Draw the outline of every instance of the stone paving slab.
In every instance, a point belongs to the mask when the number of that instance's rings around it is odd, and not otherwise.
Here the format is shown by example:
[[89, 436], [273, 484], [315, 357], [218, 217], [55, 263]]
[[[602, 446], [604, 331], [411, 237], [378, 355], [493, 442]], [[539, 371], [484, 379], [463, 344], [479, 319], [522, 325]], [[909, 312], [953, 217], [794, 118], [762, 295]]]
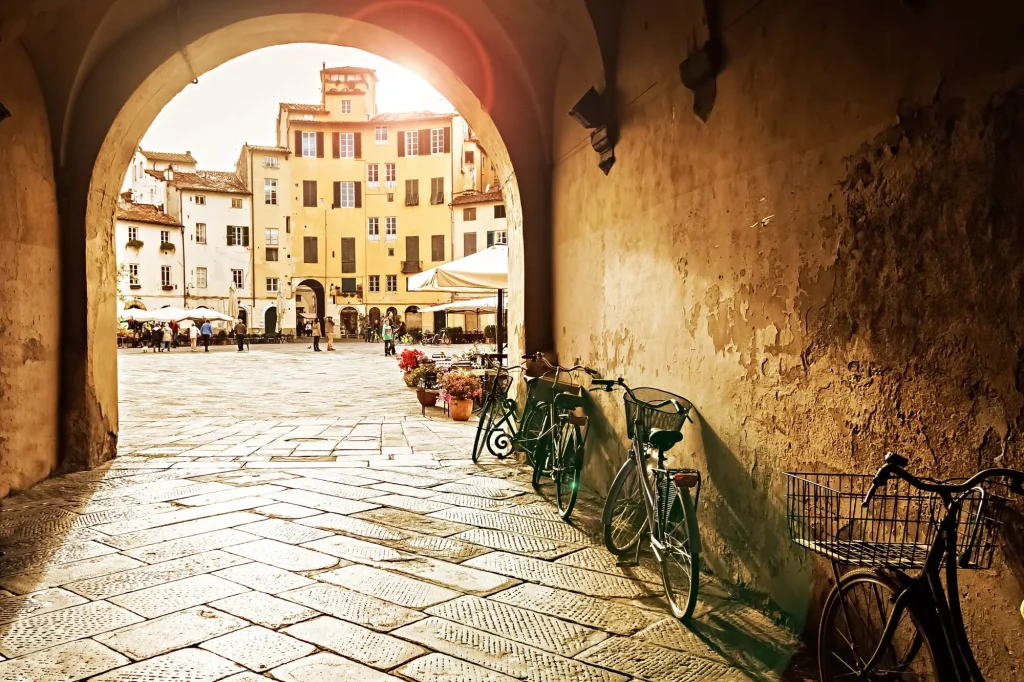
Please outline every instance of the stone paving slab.
[[556, 564], [537, 559], [501, 552], [495, 552], [466, 561], [463, 565], [497, 573], [548, 586], [601, 597], [633, 599], [660, 593], [661, 587], [594, 571]]
[[67, 589], [94, 600], [103, 599], [203, 573], [211, 572], [244, 563], [249, 560], [218, 550], [194, 555], [162, 563], [141, 566], [130, 570], [66, 584]]
[[[407, 530], [446, 537], [471, 529], [474, 526], [444, 519], [393, 508], [382, 508], [354, 515], [357, 518]], [[440, 513], [446, 513], [455, 509]]]
[[522, 490], [460, 482], [449, 482], [432, 488], [440, 493], [445, 493], [478, 497], [486, 499], [505, 500], [524, 494]]
[[433, 617], [395, 630], [394, 635], [434, 650], [507, 675], [532, 682], [550, 682], [568, 680], [591, 682], [626, 682], [626, 676], [563, 657], [513, 641], [439, 618]]
[[228, 552], [290, 571], [308, 571], [333, 567], [338, 563], [336, 558], [331, 556], [302, 547], [298, 547], [273, 540], [266, 539], [227, 548]]
[[409, 608], [420, 609], [459, 597], [459, 592], [386, 571], [363, 565], [352, 565], [335, 571], [318, 574], [317, 579], [380, 598]]
[[147, 618], [153, 618], [218, 599], [248, 591], [244, 587], [213, 575], [201, 575], [162, 584], [154, 587], [111, 597], [109, 601]]
[[375, 503], [421, 514], [435, 512], [451, 508], [451, 505], [442, 503], [434, 500], [401, 495], [388, 494], [377, 497], [373, 497], [370, 501]]
[[211, 638], [223, 635], [248, 626], [246, 621], [210, 607], [201, 606], [187, 609], [96, 636], [96, 640], [136, 661], [149, 658], [194, 645]]
[[529, 609], [605, 631], [621, 635], [631, 635], [663, 619], [664, 614], [608, 600], [529, 583], [525, 583], [490, 596], [491, 600]]
[[724, 682], [746, 682], [749, 678], [740, 670], [631, 638], [615, 637], [578, 656], [578, 660], [584, 661], [643, 679], [661, 682], [694, 682], [706, 680], [720, 680]]
[[28, 595], [0, 597], [0, 624], [8, 623], [22, 618], [46, 613], [85, 603], [87, 599], [61, 588], [49, 588]]
[[209, 652], [198, 649], [187, 648], [114, 670], [93, 679], [94, 682], [214, 682], [242, 670], [242, 666]]
[[16, 659], [0, 662], [0, 682], [73, 682], [94, 676], [120, 666], [130, 663], [128, 659], [97, 642], [86, 639], [58, 646]]
[[409, 534], [398, 529], [352, 517], [336, 514], [322, 514], [297, 520], [299, 524], [373, 540], [402, 540], [410, 536]]
[[616, 566], [617, 557], [603, 548], [586, 548], [558, 559], [555, 563], [568, 566], [572, 566], [619, 576], [624, 578], [642, 581], [656, 585], [663, 582], [662, 570], [653, 557], [642, 556], [638, 565], [634, 566]]
[[319, 510], [287, 503], [276, 503], [263, 507], [259, 507], [252, 510], [256, 513], [272, 518], [291, 519], [299, 519], [322, 514], [323, 512]]
[[211, 602], [210, 606], [223, 611], [271, 629], [278, 629], [287, 625], [292, 625], [319, 615], [317, 611], [290, 601], [283, 600], [261, 592], [254, 593], [249, 592], [242, 594]]
[[349, 561], [374, 563], [383, 562], [402, 562], [414, 559], [413, 555], [397, 551], [388, 547], [344, 536], [334, 536], [309, 543], [305, 547], [331, 556], [341, 558]]
[[123, 550], [132, 549], [167, 541], [214, 531], [263, 520], [261, 516], [248, 512], [235, 512], [196, 520], [154, 529], [149, 529], [108, 538], [103, 542]]
[[311, 527], [277, 519], [270, 519], [237, 527], [238, 530], [281, 542], [289, 544], [300, 544], [330, 536], [331, 533]]
[[473, 596], [466, 596], [426, 609], [426, 613], [568, 657], [572, 657], [607, 638], [608, 634], [533, 611]]
[[214, 575], [227, 579], [254, 590], [271, 594], [276, 594], [313, 584], [313, 580], [282, 569], [257, 562], [251, 562], [242, 565], [218, 571]]
[[[280, 482], [284, 487], [312, 492], [354, 500], [361, 500], [378, 496], [379, 492], [367, 488], [316, 478], [301, 477]], [[356, 477], [342, 475], [349, 479]], [[365, 479], [367, 483], [371, 483], [370, 479]]]
[[433, 518], [443, 519], [469, 526], [476, 526], [498, 530], [511, 531], [558, 541], [584, 545], [595, 544], [590, 536], [565, 523], [535, 519], [530, 517], [461, 507], [455, 507], [428, 515]]
[[332, 616], [379, 631], [386, 632], [424, 618], [422, 613], [373, 597], [328, 584], [317, 584], [312, 586], [282, 593], [280, 597], [305, 605]]
[[405, 485], [401, 485], [393, 483], [384, 482], [382, 483], [375, 483], [368, 486], [371, 489], [387, 493], [423, 498], [430, 498], [437, 494], [431, 489], [423, 489]]
[[311, 654], [315, 651], [315, 647], [292, 637], [258, 626], [252, 626], [207, 641], [199, 647], [240, 664], [254, 671], [265, 671]]
[[334, 654], [319, 653], [272, 670], [273, 677], [281, 682], [401, 682], [394, 677]]
[[396, 670], [396, 672], [417, 682], [514, 682], [518, 679], [442, 654], [433, 653], [416, 660]]
[[423, 648], [388, 635], [384, 634], [335, 618], [325, 616], [284, 629], [286, 633], [298, 639], [312, 643], [321, 648], [330, 650], [369, 666], [384, 670], [388, 670], [427, 653]]
[[284, 502], [328, 512], [343, 514], [351, 514], [378, 508], [376, 504], [352, 500], [299, 489], [290, 489], [284, 492], [271, 494], [269, 497], [280, 502]]
[[580, 549], [579, 545], [574, 545], [553, 540], [506, 531], [489, 529], [473, 529], [451, 537], [490, 548], [520, 554], [537, 558], [551, 560]]
[[173, 540], [170, 540], [124, 551], [123, 554], [148, 563], [160, 563], [174, 559], [217, 549], [225, 549], [231, 546], [255, 541], [259, 537], [232, 529], [224, 529]]
[[[264, 496], [283, 491], [287, 489], [281, 485], [263, 484], [244, 486], [207, 494], [183, 498], [176, 500], [176, 504], [187, 506], [207, 506], [239, 499]], [[245, 473], [242, 471], [226, 472], [234, 474]], [[237, 483], [232, 482], [228, 484], [237, 487]]]
[[4, 626], [0, 646], [0, 654], [12, 658], [21, 656], [133, 624], [143, 620], [138, 615], [105, 601], [96, 601], [53, 612], [18, 620]]
[[110, 554], [95, 558], [74, 562], [0, 578], [0, 586], [14, 593], [23, 594], [76, 581], [134, 568], [143, 565], [140, 561], [118, 554]]

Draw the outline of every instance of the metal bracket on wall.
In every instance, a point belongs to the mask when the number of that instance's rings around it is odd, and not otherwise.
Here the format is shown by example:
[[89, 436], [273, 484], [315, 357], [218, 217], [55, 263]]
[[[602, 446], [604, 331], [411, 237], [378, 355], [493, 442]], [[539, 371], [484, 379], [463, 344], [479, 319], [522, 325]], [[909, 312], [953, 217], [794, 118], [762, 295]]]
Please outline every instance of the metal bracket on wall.
[[575, 119], [582, 126], [593, 131], [590, 136], [592, 148], [600, 155], [599, 167], [607, 175], [615, 162], [614, 149], [616, 138], [616, 129], [613, 123], [613, 118], [610, 114], [610, 106], [604, 94], [598, 92], [595, 88], [591, 87], [570, 111], [569, 115]]
[[0, 102], [0, 123], [11, 116], [10, 111]]
[[707, 122], [713, 108], [717, 92], [716, 78], [724, 66], [724, 51], [719, 23], [719, 13], [718, 0], [704, 0], [705, 18], [709, 37], [702, 46], [688, 56], [680, 65], [680, 76], [684, 85], [694, 93], [693, 111], [702, 121]]

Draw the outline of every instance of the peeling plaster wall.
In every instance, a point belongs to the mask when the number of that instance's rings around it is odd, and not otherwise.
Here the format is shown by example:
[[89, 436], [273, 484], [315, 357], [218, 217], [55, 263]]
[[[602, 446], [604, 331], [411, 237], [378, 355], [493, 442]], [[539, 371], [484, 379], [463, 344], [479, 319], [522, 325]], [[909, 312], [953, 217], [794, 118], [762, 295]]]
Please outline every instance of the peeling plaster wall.
[[[655, 385], [691, 398], [698, 412], [674, 461], [704, 470], [707, 486], [699, 511], [707, 563], [719, 574], [767, 594], [798, 622], [810, 617], [826, 583], [822, 567], [792, 547], [786, 526], [783, 471], [872, 472], [888, 449], [907, 454], [918, 472], [951, 477], [996, 464], [1024, 468], [1024, 322], [1020, 317], [1024, 287], [1024, 73], [1014, 28], [1022, 25], [1018, 9], [973, 10], [950, 2], [929, 2], [917, 17], [896, 1], [849, 5], [810, 2], [722, 3], [726, 63], [707, 124], [693, 115], [693, 95], [679, 81], [678, 64], [706, 38], [699, 4], [637, 0], [622, 19], [616, 103], [622, 126], [615, 167], [605, 178], [581, 128], [564, 115], [590, 84], [564, 65], [555, 107], [554, 253], [556, 349], [563, 364], [577, 359], [634, 385]], [[1009, 679], [1024, 636], [1017, 610], [1022, 597], [1019, 562], [998, 554], [993, 572], [965, 575], [965, 609], [978, 655], [991, 679]], [[624, 454], [621, 398], [596, 398], [600, 412], [583, 476], [590, 486], [605, 491]]]
[[17, 42], [7, 41], [0, 46], [0, 101], [12, 116], [0, 123], [0, 238], [5, 250], [0, 262], [0, 497], [24, 488], [48, 476], [56, 464], [58, 345], [60, 329], [59, 318], [58, 221], [52, 157], [45, 105], [29, 58]]

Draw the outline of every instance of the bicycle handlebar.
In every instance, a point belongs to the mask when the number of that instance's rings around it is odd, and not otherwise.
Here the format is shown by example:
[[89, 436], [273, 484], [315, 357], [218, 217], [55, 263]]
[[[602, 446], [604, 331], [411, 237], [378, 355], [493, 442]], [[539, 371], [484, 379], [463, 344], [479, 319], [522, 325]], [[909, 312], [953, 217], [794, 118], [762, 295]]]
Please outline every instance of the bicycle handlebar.
[[577, 364], [572, 367], [566, 367], [551, 363], [539, 352], [532, 355], [524, 355], [522, 359], [537, 362], [542, 362], [549, 370], [558, 370], [564, 372], [573, 372], [582, 370], [590, 376], [595, 377], [599, 375], [597, 371], [586, 366]]
[[937, 493], [962, 494], [974, 488], [983, 481], [993, 478], [1007, 478], [1012, 479], [1009, 488], [1011, 492], [1024, 496], [1024, 472], [1006, 468], [992, 468], [981, 471], [962, 483], [945, 483], [925, 481], [906, 471], [904, 467], [909, 463], [907, 459], [895, 453], [888, 452], [885, 457], [885, 464], [879, 468], [873, 479], [871, 487], [865, 496], [862, 507], [866, 507], [879, 488], [884, 488], [893, 476], [903, 479], [912, 486], [925, 492]]
[[678, 401], [673, 399], [656, 402], [651, 402], [643, 400], [637, 397], [622, 377], [615, 379], [593, 379], [590, 384], [597, 387], [589, 389], [591, 392], [601, 390], [608, 392], [612, 392], [616, 386], [623, 388], [633, 401], [647, 406], [653, 409], [658, 409], [670, 405], [674, 406], [677, 414], [684, 414], [686, 420], [693, 421], [689, 414], [689, 408], [684, 408]]

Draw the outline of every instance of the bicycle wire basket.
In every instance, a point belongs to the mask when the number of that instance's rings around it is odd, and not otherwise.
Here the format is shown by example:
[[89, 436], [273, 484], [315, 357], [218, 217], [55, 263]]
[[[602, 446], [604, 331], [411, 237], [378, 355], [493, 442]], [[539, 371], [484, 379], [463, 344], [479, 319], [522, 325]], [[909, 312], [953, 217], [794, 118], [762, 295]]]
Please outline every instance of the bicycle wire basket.
[[[938, 495], [918, 490], [902, 479], [892, 478], [884, 488], [879, 488], [865, 508], [862, 503], [872, 484], [873, 476], [858, 474], [787, 473], [787, 516], [792, 540], [807, 549], [839, 563], [857, 566], [909, 569], [923, 567], [947, 510], [945, 503]], [[1007, 499], [979, 488], [969, 492], [962, 502], [957, 521], [957, 563], [960, 568], [984, 570], [990, 568]]]
[[[641, 430], [639, 437], [642, 442], [647, 442], [652, 428], [680, 432], [692, 407], [690, 401], [682, 397], [656, 388], [643, 387], [633, 389], [634, 400], [628, 392], [624, 396], [627, 430], [627, 437], [634, 439], [634, 427], [638, 423]], [[682, 411], [677, 413], [675, 405], [670, 404], [655, 408], [651, 404], [673, 399], [682, 407]]]

